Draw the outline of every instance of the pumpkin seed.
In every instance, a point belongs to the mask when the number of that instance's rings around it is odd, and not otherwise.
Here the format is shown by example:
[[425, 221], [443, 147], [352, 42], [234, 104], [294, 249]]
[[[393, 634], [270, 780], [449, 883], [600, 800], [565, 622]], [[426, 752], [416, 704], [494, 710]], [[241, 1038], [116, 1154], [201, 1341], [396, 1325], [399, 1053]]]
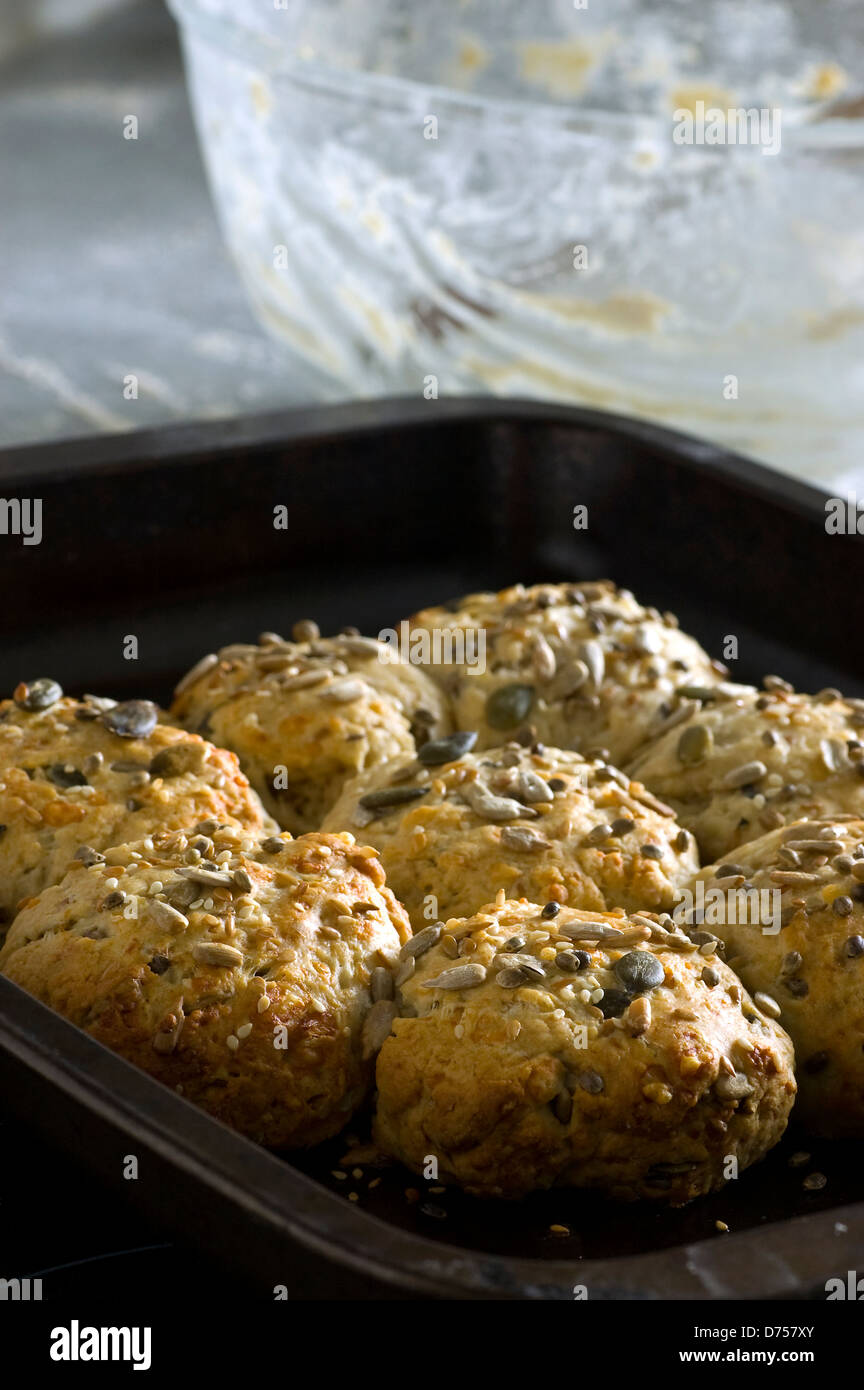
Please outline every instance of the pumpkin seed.
[[605, 1088], [605, 1084], [602, 1076], [595, 1071], [591, 1070], [586, 1070], [579, 1074], [577, 1078], [577, 1083], [583, 1091], [589, 1094], [599, 1094], [603, 1092]]
[[637, 950], [627, 953], [614, 963], [613, 970], [627, 991], [632, 994], [640, 994], [662, 984], [665, 978], [665, 970], [659, 959], [649, 951]]
[[63, 691], [59, 683], [49, 678], [40, 678], [30, 683], [17, 687], [15, 693], [15, 703], [17, 707], [30, 712], [41, 711], [51, 707], [63, 697]]
[[458, 760], [473, 748], [477, 738], [477, 731], [460, 731], [446, 737], [429, 741], [418, 750], [417, 759], [425, 766], [436, 766]]
[[53, 784], [63, 789], [67, 789], [78, 786], [88, 785], [87, 779], [81, 771], [68, 764], [55, 764], [45, 769], [48, 780]]
[[501, 987], [507, 989], [514, 989], [529, 983], [533, 977], [519, 967], [502, 969], [495, 976], [495, 982]]
[[535, 690], [533, 684], [513, 683], [498, 688], [488, 696], [485, 707], [486, 722], [494, 729], [510, 729], [520, 724], [528, 714], [534, 702]]
[[631, 1004], [631, 995], [627, 992], [615, 989], [605, 989], [597, 1005], [605, 1019], [620, 1017]]
[[150, 776], [170, 779], [200, 770], [204, 761], [205, 747], [200, 743], [190, 741], [174, 743], [160, 750], [151, 761], [149, 768]]
[[100, 718], [104, 727], [117, 736], [124, 738], [146, 738], [152, 733], [158, 723], [158, 709], [151, 701], [134, 699], [119, 703], [101, 714]]
[[360, 797], [358, 803], [364, 810], [379, 810], [408, 804], [426, 795], [430, 789], [428, 785], [420, 787], [392, 787], [371, 791]]

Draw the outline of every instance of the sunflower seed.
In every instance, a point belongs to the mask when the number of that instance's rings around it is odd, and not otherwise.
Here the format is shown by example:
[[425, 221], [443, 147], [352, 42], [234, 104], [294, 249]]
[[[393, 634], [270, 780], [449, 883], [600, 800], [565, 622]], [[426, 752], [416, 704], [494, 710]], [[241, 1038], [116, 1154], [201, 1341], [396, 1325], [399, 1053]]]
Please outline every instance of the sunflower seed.
[[677, 756], [679, 761], [690, 766], [703, 762], [710, 754], [713, 748], [713, 735], [710, 729], [702, 724], [694, 724], [683, 730], [677, 744]]
[[486, 722], [494, 729], [508, 729], [516, 727], [524, 720], [533, 705], [535, 694], [533, 685], [521, 683], [513, 683], [499, 687], [488, 696], [485, 707]]
[[547, 683], [553, 679], [556, 673], [556, 659], [554, 651], [544, 636], [539, 634], [534, 638], [531, 648], [531, 659], [534, 671], [540, 683]]
[[575, 659], [562, 669], [559, 678], [559, 694], [562, 699], [566, 699], [581, 690], [589, 678], [589, 671], [587, 665], [581, 660]]
[[475, 746], [477, 735], [476, 731], [460, 731], [448, 736], [427, 742], [417, 752], [418, 761], [425, 766], [437, 766], [460, 759]]
[[189, 925], [189, 920], [183, 913], [168, 903], [158, 898], [148, 898], [147, 902], [149, 911], [158, 924], [171, 930], [186, 929]]
[[40, 678], [30, 683], [19, 685], [16, 689], [14, 699], [17, 706], [25, 711], [32, 712], [42, 711], [56, 704], [63, 697], [63, 690], [57, 682], [49, 678]]
[[501, 952], [497, 956], [495, 965], [499, 965], [504, 969], [520, 969], [533, 978], [543, 978], [545, 974], [543, 964], [531, 955], [526, 954]]
[[214, 653], [209, 653], [200, 659], [175, 686], [174, 692], [175, 696], [179, 696], [200, 679], [211, 671], [219, 662], [219, 656]]
[[620, 817], [612, 821], [611, 826], [611, 830], [614, 836], [619, 837], [630, 833], [635, 829], [636, 823], [632, 818]]
[[278, 836], [273, 835], [266, 838], [261, 842], [261, 849], [268, 853], [280, 853], [286, 846], [284, 841]]
[[753, 1094], [755, 1088], [752, 1082], [744, 1075], [739, 1072], [732, 1075], [724, 1075], [718, 1078], [714, 1088], [718, 1096], [724, 1100], [741, 1100]]
[[323, 701], [330, 703], [348, 703], [360, 699], [369, 692], [369, 688], [364, 681], [347, 679], [338, 679], [321, 690], [319, 698]]
[[234, 884], [244, 893], [249, 893], [253, 891], [253, 883], [247, 871], [242, 868], [236, 868], [231, 875]]
[[400, 965], [394, 977], [394, 985], [398, 989], [412, 977], [415, 972], [416, 967], [416, 963], [413, 956], [408, 956]]
[[146, 738], [152, 733], [158, 723], [158, 709], [151, 701], [134, 699], [119, 703], [101, 714], [100, 718], [103, 725], [112, 733], [123, 738]]
[[590, 639], [581, 644], [579, 651], [579, 656], [587, 668], [591, 682], [596, 688], [602, 683], [605, 672], [605, 657], [601, 644], [595, 640]]
[[429, 785], [420, 787], [391, 787], [370, 791], [359, 798], [359, 806], [366, 810], [375, 811], [408, 804], [421, 798], [430, 791]]
[[518, 852], [536, 853], [550, 847], [550, 842], [532, 830], [527, 828], [514, 826], [505, 826], [501, 833], [501, 844], [506, 848]]
[[756, 992], [753, 997], [753, 1001], [759, 1010], [774, 1019], [778, 1019], [781, 1015], [781, 1008], [775, 999], [771, 996], [763, 992]]
[[553, 1111], [557, 1120], [564, 1125], [569, 1125], [572, 1116], [573, 1104], [573, 1098], [565, 1089], [558, 1093], [553, 1104]]
[[538, 814], [512, 798], [497, 796], [479, 782], [475, 781], [461, 785], [459, 789], [462, 798], [477, 815], [493, 823], [499, 823]]
[[203, 941], [195, 944], [192, 951], [194, 959], [202, 964], [211, 965], [218, 967], [235, 968], [243, 964], [243, 953], [226, 943]]
[[459, 990], [479, 986], [486, 978], [486, 967], [478, 963], [473, 962], [445, 970], [439, 975], [423, 982], [421, 987], [425, 989], [455, 989]]
[[178, 876], [200, 884], [216, 887], [230, 887], [235, 886], [231, 873], [227, 871], [206, 869], [196, 866], [181, 866], [176, 871]]
[[389, 970], [382, 966], [373, 968], [371, 979], [371, 994], [374, 1002], [392, 1000], [394, 992], [394, 985], [393, 978]]
[[393, 1023], [398, 1014], [398, 1008], [392, 1000], [380, 999], [374, 1003], [367, 1014], [363, 1024], [361, 1037], [363, 1058], [367, 1060], [378, 1053], [391, 1032]]
[[429, 924], [403, 944], [400, 951], [400, 959], [404, 960], [408, 958], [417, 959], [440, 940], [444, 926], [440, 923]]
[[317, 623], [310, 619], [301, 619], [294, 623], [292, 627], [292, 640], [299, 643], [317, 642], [321, 636], [320, 629]]
[[285, 692], [315, 687], [321, 685], [331, 677], [331, 671], [325, 667], [303, 671], [295, 675], [282, 678], [279, 683], [280, 689]]
[[382, 644], [374, 638], [366, 637], [359, 634], [346, 634], [342, 633], [335, 639], [340, 649], [361, 657], [371, 658], [380, 654], [382, 650]]
[[657, 629], [646, 624], [636, 626], [633, 636], [633, 649], [642, 655], [656, 655], [662, 650], [663, 642], [663, 636]]
[[822, 739], [819, 746], [822, 762], [828, 772], [839, 772], [849, 767], [849, 759], [845, 743], [838, 739]]
[[622, 933], [620, 929], [611, 927], [604, 923], [588, 921], [577, 921], [562, 925], [556, 928], [559, 934], [575, 940], [614, 940], [621, 937]]
[[754, 760], [734, 768], [727, 772], [721, 780], [721, 786], [725, 788], [736, 789], [756, 782], [767, 774], [767, 766], [759, 760]]

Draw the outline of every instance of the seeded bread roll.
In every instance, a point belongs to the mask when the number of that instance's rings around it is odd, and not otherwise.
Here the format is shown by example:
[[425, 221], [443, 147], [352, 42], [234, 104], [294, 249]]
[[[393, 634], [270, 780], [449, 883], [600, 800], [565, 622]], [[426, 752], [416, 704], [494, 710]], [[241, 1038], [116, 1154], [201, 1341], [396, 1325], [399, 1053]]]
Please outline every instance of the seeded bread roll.
[[[458, 728], [479, 731], [478, 748], [496, 747], [508, 738], [521, 737], [599, 757], [621, 765], [662, 721], [670, 694], [682, 684], [713, 685], [726, 673], [723, 667], [711, 661], [696, 641], [680, 631], [673, 615], [642, 607], [628, 590], [620, 590], [608, 580], [599, 583], [515, 586], [496, 593], [474, 593], [448, 606], [426, 609], [409, 620], [413, 659], [422, 661], [452, 699]], [[485, 652], [480, 648], [480, 633], [484, 633]]]
[[393, 1005], [372, 1003], [392, 993], [391, 967], [410, 931], [403, 911], [384, 884], [384, 874], [373, 851], [357, 847], [350, 836], [250, 837], [239, 826], [213, 828], [208, 822], [195, 833], [170, 832], [108, 851], [105, 864], [76, 864], [59, 885], [48, 889], [16, 918], [0, 956], [3, 973], [112, 1049], [250, 1138], [274, 1148], [309, 1146], [337, 1133], [364, 1099], [371, 1077], [373, 1051], [363, 1033], [389, 1025]]
[[588, 763], [576, 753], [547, 748], [535, 753], [516, 744], [478, 754], [465, 751], [473, 735], [463, 732], [423, 746], [418, 759], [365, 773], [350, 782], [323, 825], [326, 830], [351, 829], [380, 852], [390, 886], [409, 911], [415, 931], [436, 917], [468, 917], [504, 889], [509, 897], [523, 897], [541, 904], [551, 900], [588, 909], [670, 909], [698, 866], [694, 840], [643, 787], [604, 763]]
[[[263, 634], [259, 645], [233, 645], [202, 659], [178, 685], [172, 713], [178, 722], [235, 751], [246, 774], [279, 824], [295, 833], [318, 827], [349, 777], [395, 758], [411, 756], [426, 739], [448, 732], [451, 726], [445, 698], [423, 671], [398, 658], [392, 647], [373, 639], [350, 635], [299, 642], [284, 642], [273, 634]], [[301, 633], [311, 625], [299, 624]]]
[[733, 1156], [740, 1170], [762, 1157], [782, 1135], [795, 1092], [791, 1045], [781, 1027], [754, 1007], [737, 979], [721, 961], [707, 958], [681, 933], [668, 933], [647, 919], [550, 909], [512, 900], [487, 908], [473, 917], [427, 928], [404, 948], [397, 993], [400, 1013], [378, 1057], [376, 1142], [418, 1172], [435, 1156], [440, 1180], [457, 1182], [476, 1195], [518, 1198], [534, 1189], [562, 1186], [596, 1188], [620, 1199], [654, 1198], [677, 1206], [722, 1185]]
[[767, 678], [772, 688], [760, 692], [748, 687], [720, 687], [711, 701], [679, 701], [680, 721], [634, 759], [627, 770], [676, 810], [680, 822], [695, 833], [705, 861], [719, 860], [767, 831], [802, 818], [864, 813], [864, 745], [860, 740], [864, 719], [861, 702], [846, 701], [833, 690], [814, 696], [797, 694]]
[[239, 768], [235, 755], [169, 725], [158, 723], [159, 710], [147, 700], [123, 702], [87, 697], [80, 701], [64, 697], [57, 682], [42, 680], [18, 687], [13, 700], [0, 703], [0, 909], [8, 921], [20, 903], [59, 880], [79, 853], [87, 862], [108, 846], [161, 829], [188, 826], [203, 818], [238, 822], [252, 831], [275, 828]]
[[700, 872], [691, 888], [690, 913], [725, 940], [727, 959], [764, 1009], [779, 1017], [795, 1045], [799, 1091], [796, 1113], [814, 1132], [831, 1137], [864, 1137], [864, 820], [799, 821], [748, 843], [740, 852], [741, 864], [712, 865]]

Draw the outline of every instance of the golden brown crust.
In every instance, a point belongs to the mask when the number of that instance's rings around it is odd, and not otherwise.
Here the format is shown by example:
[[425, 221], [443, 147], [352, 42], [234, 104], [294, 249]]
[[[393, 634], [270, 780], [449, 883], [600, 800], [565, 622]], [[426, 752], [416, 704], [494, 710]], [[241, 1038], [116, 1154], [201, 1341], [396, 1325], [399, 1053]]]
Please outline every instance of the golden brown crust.
[[179, 684], [171, 714], [186, 727], [195, 729], [236, 752], [249, 779], [276, 820], [294, 833], [318, 827], [347, 779], [361, 771], [413, 753], [423, 740], [447, 732], [451, 725], [446, 699], [422, 671], [406, 662], [395, 660], [392, 648], [369, 637], [343, 636], [294, 644], [266, 634], [259, 645], [236, 644], [202, 660]]
[[[776, 1001], [778, 1017], [795, 1044], [799, 1092], [796, 1113], [813, 1131], [833, 1137], [864, 1137], [864, 820], [799, 821], [748, 843], [736, 855], [736, 865], [713, 865], [700, 871], [690, 889], [702, 895], [687, 903], [726, 944], [726, 957], [749, 989]], [[751, 886], [759, 896], [743, 897]]]
[[[642, 607], [628, 590], [620, 590], [609, 581], [578, 584], [515, 585], [500, 592], [470, 594], [452, 605], [426, 609], [410, 618], [411, 637], [418, 645], [424, 632], [429, 635], [428, 669], [452, 698], [458, 728], [478, 730], [478, 748], [494, 747], [526, 728], [544, 743], [623, 764], [655, 729], [675, 688], [687, 682], [713, 686], [726, 670], [712, 662], [696, 641], [680, 631], [673, 615]], [[476, 672], [476, 653], [448, 653], [447, 643], [454, 635], [485, 632], [485, 669]]]
[[[350, 782], [323, 824], [326, 830], [351, 830], [380, 852], [390, 886], [406, 907], [417, 931], [432, 918], [468, 916], [494, 898], [498, 890], [542, 904], [550, 900], [588, 909], [669, 910], [698, 866], [693, 837], [659, 809], [653, 796], [604, 763], [588, 763], [577, 754], [544, 747], [540, 753], [512, 744], [429, 766], [415, 760], [368, 772]], [[415, 799], [369, 811], [364, 808], [362, 797], [392, 796]], [[440, 746], [454, 746], [454, 737]]]
[[704, 859], [717, 860], [770, 830], [801, 818], [864, 813], [864, 746], [861, 742], [862, 713], [858, 705], [829, 691], [815, 697], [780, 688], [760, 691], [744, 686], [718, 690], [711, 702], [681, 701], [678, 712], [687, 715], [634, 759], [627, 769], [673, 807], [682, 823], [695, 833]]
[[[731, 971], [682, 935], [647, 920], [564, 909], [551, 921], [534, 904], [502, 901], [470, 919], [446, 923], [437, 943], [420, 956], [397, 996], [402, 1010], [377, 1059], [377, 1143], [419, 1172], [434, 1155], [440, 1179], [456, 1181], [476, 1195], [519, 1197], [536, 1188], [567, 1185], [600, 1189], [621, 1199], [652, 1198], [678, 1205], [720, 1186], [735, 1171], [757, 1160], [782, 1136], [794, 1095], [791, 1044], [782, 1029], [754, 1006]], [[646, 968], [646, 957], [662, 982], [635, 993], [633, 974]], [[452, 969], [483, 975], [480, 983], [446, 988]], [[588, 952], [588, 965], [568, 958], [566, 969], [557, 963], [562, 953]]]
[[109, 851], [106, 864], [78, 865], [18, 916], [0, 953], [2, 972], [115, 1051], [251, 1138], [275, 1148], [309, 1146], [338, 1132], [365, 1098], [373, 1063], [362, 1029], [372, 1007], [372, 971], [392, 964], [409, 933], [406, 915], [386, 887], [378, 858], [346, 836], [269, 837], [262, 842], [232, 825], [195, 833], [170, 832]]
[[[254, 832], [274, 827], [242, 772], [234, 754], [167, 724], [155, 722], [159, 712], [148, 702], [79, 701], [62, 696], [43, 709], [30, 710], [11, 700], [0, 704], [0, 905], [11, 918], [19, 904], [60, 879], [80, 850], [103, 851], [109, 846], [159, 830], [189, 826], [200, 820], [235, 821]], [[133, 728], [136, 715], [141, 730], [151, 729], [137, 737], [120, 736], [113, 727]]]

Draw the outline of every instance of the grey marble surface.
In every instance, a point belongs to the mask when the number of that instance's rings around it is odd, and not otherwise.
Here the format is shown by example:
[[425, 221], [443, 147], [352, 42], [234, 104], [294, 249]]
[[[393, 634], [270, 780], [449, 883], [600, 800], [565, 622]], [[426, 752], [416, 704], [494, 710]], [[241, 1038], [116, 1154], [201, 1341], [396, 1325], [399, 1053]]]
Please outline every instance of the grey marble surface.
[[[7, 55], [0, 66], [0, 446], [293, 406], [320, 398], [320, 388], [292, 353], [267, 337], [251, 317], [241, 283], [225, 249], [213, 211], [188, 107], [175, 26], [159, 0], [136, 0], [82, 28], [36, 41]], [[138, 116], [139, 139], [123, 139], [123, 120], [129, 113]], [[124, 378], [138, 377], [138, 399], [124, 399]]]

